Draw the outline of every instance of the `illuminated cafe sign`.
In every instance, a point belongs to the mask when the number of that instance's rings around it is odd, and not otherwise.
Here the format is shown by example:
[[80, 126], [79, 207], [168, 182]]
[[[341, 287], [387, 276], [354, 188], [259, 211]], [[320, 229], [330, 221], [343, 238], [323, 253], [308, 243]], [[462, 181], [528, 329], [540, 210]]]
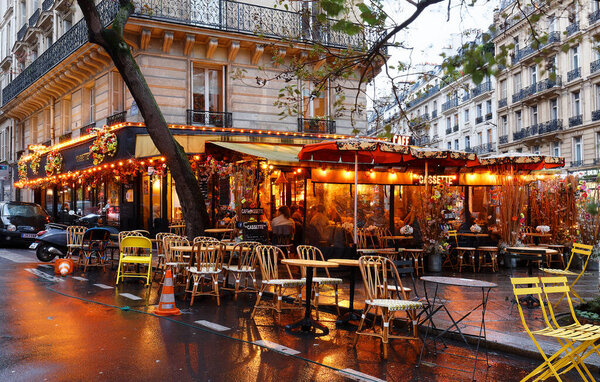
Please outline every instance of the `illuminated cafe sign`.
[[411, 139], [411, 137], [409, 136], [397, 135], [393, 135], [392, 139], [392, 143], [403, 145], [407, 145], [406, 146], [410, 145]]
[[413, 184], [418, 185], [436, 185], [440, 184], [455, 185], [457, 184], [457, 175], [426, 175], [428, 176], [415, 174], [413, 176]]

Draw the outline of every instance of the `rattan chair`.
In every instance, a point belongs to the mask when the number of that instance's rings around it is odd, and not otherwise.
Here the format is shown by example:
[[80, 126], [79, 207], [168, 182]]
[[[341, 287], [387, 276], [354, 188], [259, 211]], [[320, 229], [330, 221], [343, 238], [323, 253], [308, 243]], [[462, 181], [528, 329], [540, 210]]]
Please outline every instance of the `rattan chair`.
[[186, 297], [189, 292], [191, 297], [190, 306], [193, 305], [195, 297], [204, 295], [215, 296], [217, 300], [217, 305], [220, 305], [220, 299], [218, 277], [222, 272], [223, 260], [223, 245], [219, 242], [213, 242], [201, 241], [193, 244], [192, 254], [189, 264], [185, 269], [188, 274], [188, 278], [186, 286]]
[[[261, 243], [255, 242], [241, 242], [234, 245], [229, 258], [228, 263], [223, 265], [223, 289], [233, 290], [236, 298], [238, 293], [245, 292], [258, 293], [256, 281], [256, 266], [257, 258], [255, 249]], [[233, 275], [235, 282], [234, 288], [229, 288], [227, 285], [229, 274]], [[245, 286], [242, 287], [242, 282], [245, 282]], [[251, 281], [252, 287], [249, 286]]]
[[[67, 258], [71, 258], [75, 253], [79, 254], [83, 240], [83, 236], [87, 228], [83, 226], [70, 226], [66, 228], [67, 240]], [[79, 256], [77, 263], [78, 265], [81, 259], [81, 256]]]
[[182, 251], [172, 249], [172, 247], [183, 246], [189, 246], [190, 242], [187, 238], [183, 238], [179, 236], [168, 236], [163, 238], [163, 244], [166, 256], [164, 267], [165, 273], [163, 273], [163, 278], [161, 279], [161, 283], [163, 282], [166, 271], [170, 269], [174, 279], [174, 283], [181, 285], [187, 283], [187, 274], [184, 274], [184, 267], [189, 264], [189, 258], [187, 254]]
[[458, 272], [462, 272], [462, 266], [467, 265], [472, 267], [472, 271], [475, 272], [475, 254], [476, 248], [472, 247], [463, 246], [459, 246], [458, 239], [457, 230], [450, 230], [446, 233], [448, 233], [449, 238], [454, 239], [455, 246], [451, 248], [450, 253], [456, 252]]
[[202, 242], [214, 242], [218, 243], [221, 241], [216, 238], [208, 236], [198, 236], [193, 239], [193, 244], [199, 243]]
[[157, 266], [154, 273], [154, 278], [158, 273], [161, 277], [164, 273], [165, 269], [166, 256], [166, 252], [164, 246], [163, 239], [166, 237], [175, 237], [177, 236], [171, 233], [160, 232], [156, 234], [155, 241], [156, 239], [157, 257]]
[[111, 234], [109, 230], [105, 228], [90, 228], [84, 232], [80, 253], [83, 260], [84, 272], [86, 272], [87, 267], [94, 266], [102, 267], [105, 272], [106, 260], [106, 249], [110, 240], [110, 236]]

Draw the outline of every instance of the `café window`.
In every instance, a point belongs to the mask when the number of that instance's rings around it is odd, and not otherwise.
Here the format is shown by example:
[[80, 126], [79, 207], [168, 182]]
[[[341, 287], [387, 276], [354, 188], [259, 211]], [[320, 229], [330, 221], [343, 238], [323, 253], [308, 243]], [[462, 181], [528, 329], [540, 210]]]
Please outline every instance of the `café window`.
[[192, 71], [192, 95], [193, 123], [198, 123], [204, 125], [223, 125], [223, 115], [220, 113], [224, 111], [224, 103], [223, 68], [207, 68], [194, 64]]

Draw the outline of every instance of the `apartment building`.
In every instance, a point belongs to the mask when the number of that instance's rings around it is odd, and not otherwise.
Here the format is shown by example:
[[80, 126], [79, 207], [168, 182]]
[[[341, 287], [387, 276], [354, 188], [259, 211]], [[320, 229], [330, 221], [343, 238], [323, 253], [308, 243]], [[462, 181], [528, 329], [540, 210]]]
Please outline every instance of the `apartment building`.
[[[285, 10], [273, 8], [273, 1], [254, 1], [247, 3], [224, 0], [173, 1], [169, 0], [134, 0], [135, 11], [125, 26], [125, 37], [174, 135], [190, 153], [203, 153], [205, 142], [215, 140], [301, 144], [313, 140], [350, 134], [354, 128], [366, 130], [366, 121], [359, 121], [353, 127], [349, 112], [335, 114], [333, 107], [337, 98], [346, 95], [334, 90], [337, 84], [331, 83], [319, 97], [311, 97], [313, 82], [299, 82], [298, 115], [281, 117], [281, 108], [273, 106], [287, 80], [278, 76], [290, 60], [306, 60], [311, 43], [319, 42], [334, 50], [365, 45], [372, 36], [350, 36], [332, 30], [327, 22], [319, 22], [298, 9]], [[87, 28], [76, 2], [69, 0], [0, 0], [3, 19], [0, 25], [1, 39], [2, 94], [0, 113], [0, 129], [10, 131], [8, 161], [14, 164], [19, 157], [32, 155], [32, 147], [43, 145], [46, 149], [59, 150], [64, 156], [64, 171], [81, 171], [93, 166], [87, 152], [95, 127], [118, 126], [119, 145], [128, 144], [127, 151], [136, 158], [156, 154], [136, 105], [106, 52], [87, 41]], [[126, 187], [139, 189], [150, 182], [146, 173], [132, 186], [108, 178], [101, 187], [52, 185], [21, 190], [19, 198], [42, 203], [49, 210], [66, 203], [96, 206], [111, 195], [121, 204]], [[97, 5], [103, 22], [108, 25], [116, 15], [117, 1], [103, 0]], [[348, 110], [354, 107], [354, 96], [349, 94], [341, 104]], [[134, 203], [147, 205], [145, 193], [137, 192]], [[325, 62], [324, 58], [313, 63], [315, 71]], [[258, 84], [257, 78], [270, 78], [268, 82]], [[159, 187], [170, 188], [170, 180]]]
[[600, 58], [594, 38], [600, 31], [600, 11], [597, 0], [571, 3], [553, 2], [537, 2], [523, 10], [527, 15], [540, 15], [536, 28], [542, 32], [540, 40], [533, 40], [529, 22], [522, 17], [518, 19], [512, 16], [521, 14], [515, 2], [505, 1], [495, 13], [494, 21], [497, 32], [494, 40], [497, 54], [504, 49], [511, 49], [509, 64], [497, 77], [497, 99], [499, 135], [499, 151], [504, 152], [513, 151], [548, 155], [565, 156], [567, 171], [597, 171], [600, 155]]

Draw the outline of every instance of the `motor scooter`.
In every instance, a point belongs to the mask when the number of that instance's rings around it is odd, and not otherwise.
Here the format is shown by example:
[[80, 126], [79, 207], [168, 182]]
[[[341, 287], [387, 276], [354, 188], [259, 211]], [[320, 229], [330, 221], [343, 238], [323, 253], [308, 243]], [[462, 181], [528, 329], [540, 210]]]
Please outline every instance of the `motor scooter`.
[[[67, 242], [67, 225], [54, 223], [47, 223], [46, 230], [38, 232], [36, 240], [28, 248], [36, 250], [36, 255], [39, 260], [45, 262], [50, 262], [56, 257], [62, 258], [66, 257], [68, 251]], [[84, 226], [90, 228], [98, 226], [98, 222], [101, 216], [97, 214], [89, 214], [84, 216], [80, 216], [74, 221], [75, 225]], [[113, 234], [118, 234], [119, 231], [114, 227], [107, 226], [106, 228], [110, 230]], [[69, 211], [69, 215], [78, 216], [73, 211]]]

